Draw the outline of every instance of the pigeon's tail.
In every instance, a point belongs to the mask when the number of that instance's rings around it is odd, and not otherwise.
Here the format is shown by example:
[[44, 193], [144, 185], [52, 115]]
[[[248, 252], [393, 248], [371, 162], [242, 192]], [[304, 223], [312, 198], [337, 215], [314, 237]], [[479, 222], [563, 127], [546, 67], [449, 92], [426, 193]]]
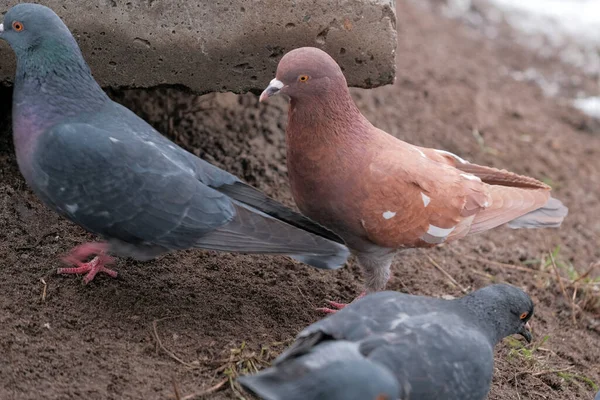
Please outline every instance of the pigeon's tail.
[[558, 200], [551, 198], [548, 189], [535, 189], [490, 185], [488, 187], [491, 200], [489, 206], [475, 215], [469, 230], [470, 235], [489, 230], [501, 225], [507, 224], [512, 228], [537, 228], [558, 226], [566, 214], [567, 209]]
[[568, 213], [568, 208], [560, 201], [554, 198], [550, 197], [544, 206], [528, 213], [520, 217], [509, 222], [507, 226], [514, 229], [529, 228], [555, 228], [560, 226]]
[[287, 364], [283, 367], [272, 367], [262, 371], [255, 375], [243, 376], [237, 379], [244, 389], [265, 400], [317, 400], [321, 399], [334, 400], [358, 400], [383, 398], [396, 399], [400, 397], [399, 383], [390, 371], [382, 366], [364, 358], [357, 360], [334, 361], [312, 369], [310, 364], [304, 364], [299, 360], [294, 360], [294, 365]]
[[350, 254], [347, 247], [324, 237], [270, 216], [260, 211], [236, 202], [236, 214], [233, 220], [227, 224], [201, 237], [196, 243], [196, 247], [207, 249], [231, 252], [287, 255], [297, 260], [321, 269], [335, 269], [343, 266]]

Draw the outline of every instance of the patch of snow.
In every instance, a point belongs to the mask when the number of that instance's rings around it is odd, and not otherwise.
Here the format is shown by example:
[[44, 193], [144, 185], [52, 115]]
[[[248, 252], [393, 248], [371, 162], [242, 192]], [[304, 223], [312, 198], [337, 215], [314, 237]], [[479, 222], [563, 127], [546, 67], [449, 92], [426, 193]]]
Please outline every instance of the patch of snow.
[[576, 66], [588, 73], [600, 73], [600, 56], [598, 52], [600, 45], [600, 1], [596, 0], [486, 0], [491, 4], [499, 9], [503, 14], [506, 21], [515, 29], [527, 35], [524, 44], [537, 50], [542, 55], [552, 55], [557, 49], [563, 61]]
[[592, 117], [600, 119], [600, 97], [596, 96], [591, 97], [583, 98], [574, 100], [573, 103], [574, 107], [580, 110], [584, 113]]

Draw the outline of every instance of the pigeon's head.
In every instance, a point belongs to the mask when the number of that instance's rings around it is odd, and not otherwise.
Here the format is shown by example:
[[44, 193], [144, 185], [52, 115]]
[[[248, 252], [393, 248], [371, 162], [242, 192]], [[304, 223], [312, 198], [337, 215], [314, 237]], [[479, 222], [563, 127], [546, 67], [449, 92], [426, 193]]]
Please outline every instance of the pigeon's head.
[[6, 40], [15, 52], [18, 58], [45, 49], [52, 51], [57, 51], [66, 44], [70, 47], [75, 42], [69, 30], [58, 16], [50, 8], [37, 4], [22, 3], [16, 5], [9, 10], [4, 17], [3, 23], [0, 26], [0, 39]]
[[325, 52], [317, 48], [309, 47], [303, 47], [291, 51], [284, 55], [278, 65], [276, 76], [262, 93], [260, 97], [261, 102], [272, 96], [280, 93], [285, 94], [294, 100], [305, 98], [311, 99], [322, 96], [333, 89], [347, 91], [347, 86], [345, 78], [341, 69], [334, 59]]
[[477, 315], [481, 322], [493, 329], [493, 336], [496, 341], [513, 334], [521, 334], [529, 343], [533, 339], [528, 322], [531, 318], [534, 312], [534, 305], [530, 297], [522, 290], [514, 286], [506, 284], [493, 284], [478, 290], [469, 295], [464, 298]]

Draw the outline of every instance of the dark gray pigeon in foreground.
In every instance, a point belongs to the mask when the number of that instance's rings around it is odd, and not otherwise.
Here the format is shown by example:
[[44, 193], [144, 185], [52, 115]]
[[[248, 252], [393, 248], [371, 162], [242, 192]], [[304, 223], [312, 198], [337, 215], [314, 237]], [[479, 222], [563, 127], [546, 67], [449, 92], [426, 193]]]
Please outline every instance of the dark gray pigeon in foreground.
[[[128, 109], [110, 100], [94, 79], [73, 36], [58, 16], [48, 7], [32, 4], [18, 4], [8, 11], [0, 28], [0, 38], [6, 40], [17, 54], [17, 64], [13, 100], [13, 133], [18, 165], [28, 184], [49, 207], [86, 229], [103, 237], [105, 242], [85, 244], [75, 248], [66, 259], [74, 268], [59, 269], [63, 273], [86, 273], [85, 282], [90, 282], [99, 270], [115, 277], [117, 273], [104, 267], [112, 260], [108, 253], [146, 260], [168, 251], [191, 248], [250, 253], [285, 254], [318, 268], [333, 269], [343, 265], [350, 254], [338, 236], [247, 185], [234, 176], [192, 155], [167, 139]], [[90, 256], [96, 257], [85, 263]]]
[[[253, 375], [241, 377], [239, 381], [244, 388], [266, 400], [314, 400], [319, 399], [376, 400], [483, 400], [487, 396], [492, 378], [494, 358], [493, 348], [504, 337], [520, 333], [529, 343], [532, 338], [527, 324], [535, 309], [528, 295], [518, 288], [505, 284], [497, 284], [485, 287], [459, 299], [447, 300], [388, 291], [371, 294], [352, 303], [336, 313], [310, 326], [301, 332], [293, 345], [275, 360], [272, 367]], [[382, 367], [395, 376], [400, 395], [392, 395], [394, 389], [376, 366]], [[342, 365], [352, 374], [352, 379], [331, 379], [343, 373], [331, 371]], [[358, 359], [367, 365], [361, 372], [350, 368]], [[351, 395], [364, 389], [365, 384], [369, 387], [368, 395]]]

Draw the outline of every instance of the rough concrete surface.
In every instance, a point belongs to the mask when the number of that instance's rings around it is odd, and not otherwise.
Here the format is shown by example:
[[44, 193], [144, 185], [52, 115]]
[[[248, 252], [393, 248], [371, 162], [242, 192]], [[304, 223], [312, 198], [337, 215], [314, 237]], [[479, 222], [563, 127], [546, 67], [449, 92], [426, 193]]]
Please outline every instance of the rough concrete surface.
[[[217, 91], [243, 92], [262, 89], [274, 75], [278, 61], [285, 52], [300, 46], [317, 46], [330, 53], [341, 64], [350, 86], [371, 87], [392, 83], [395, 75], [395, 59], [396, 37], [394, 0], [263, 0], [99, 0], [92, 2], [76, 0], [43, 0], [38, 2], [54, 9], [73, 32], [95, 76], [103, 86], [118, 87], [150, 87], [160, 85], [182, 85], [198, 93]], [[0, 44], [0, 82], [11, 82], [14, 72], [16, 60], [5, 42]], [[5, 13], [16, 1], [0, 0], [0, 12]]]

